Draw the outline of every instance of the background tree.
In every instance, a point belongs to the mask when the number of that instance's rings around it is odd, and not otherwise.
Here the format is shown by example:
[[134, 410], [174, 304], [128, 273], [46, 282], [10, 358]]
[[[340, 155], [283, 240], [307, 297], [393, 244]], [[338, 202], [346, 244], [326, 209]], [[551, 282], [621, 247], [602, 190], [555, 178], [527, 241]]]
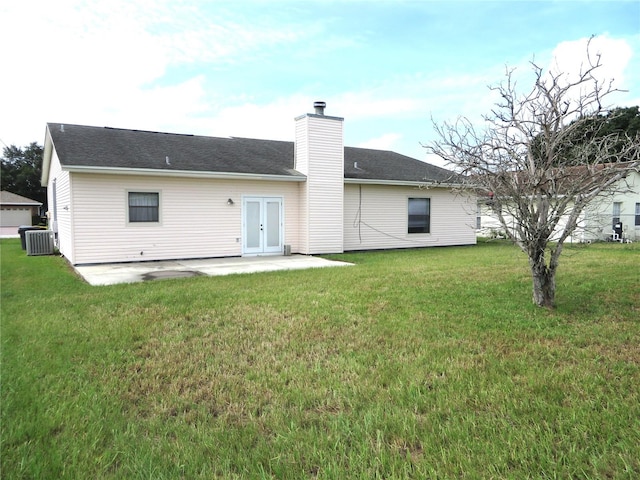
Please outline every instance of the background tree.
[[615, 91], [611, 82], [603, 83], [596, 76], [601, 66], [601, 56], [591, 54], [589, 43], [584, 66], [575, 78], [567, 74], [544, 70], [533, 62], [534, 84], [529, 92], [521, 95], [517, 89], [513, 70], [507, 70], [505, 82], [489, 88], [501, 97], [490, 114], [483, 117], [486, 128], [479, 133], [468, 119], [462, 118], [455, 122], [435, 126], [440, 138], [426, 148], [445, 159], [465, 180], [465, 187], [491, 196], [495, 212], [505, 232], [528, 256], [533, 282], [533, 302], [540, 306], [551, 307], [555, 305], [555, 277], [564, 243], [576, 228], [581, 214], [593, 200], [628, 188], [623, 180], [630, 171], [639, 169], [640, 138], [636, 129], [634, 138], [620, 125], [638, 125], [637, 109], [620, 109], [612, 110], [605, 108], [604, 101]]
[[605, 124], [601, 132], [602, 134], [607, 135], [613, 133], [622, 133], [626, 132], [632, 138], [640, 134], [640, 110], [639, 106], [634, 106], [630, 107], [621, 107], [615, 108], [606, 115], [599, 117]]
[[0, 177], [1, 189], [41, 202], [46, 205], [46, 193], [45, 188], [40, 185], [40, 181], [42, 166], [43, 148], [35, 142], [33, 142], [23, 149], [12, 145], [8, 147], [4, 148], [1, 163], [1, 173]]
[[597, 135], [601, 137], [618, 135], [619, 141], [613, 147], [617, 154], [624, 149], [627, 138], [633, 139], [640, 137], [640, 114], [638, 106], [624, 108], [620, 107], [616, 108], [604, 115], [597, 116], [595, 121], [603, 123], [601, 128], [595, 129]]

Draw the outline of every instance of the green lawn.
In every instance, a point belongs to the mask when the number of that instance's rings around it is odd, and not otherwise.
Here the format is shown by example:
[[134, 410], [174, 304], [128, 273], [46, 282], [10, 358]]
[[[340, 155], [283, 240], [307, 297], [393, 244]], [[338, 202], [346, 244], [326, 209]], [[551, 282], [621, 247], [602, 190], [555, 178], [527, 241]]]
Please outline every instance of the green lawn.
[[532, 306], [527, 259], [513, 246], [498, 242], [466, 247], [346, 254], [332, 257], [356, 263], [355, 267], [170, 280], [103, 287], [86, 286], [59, 257], [26, 257], [17, 240], [1, 241], [2, 438], [0, 457], [2, 478], [66, 479], [93, 478], [153, 479], [232, 478], [322, 479], [405, 478], [640, 478], [640, 245], [600, 244], [566, 248], [558, 276], [557, 310], [550, 311]]

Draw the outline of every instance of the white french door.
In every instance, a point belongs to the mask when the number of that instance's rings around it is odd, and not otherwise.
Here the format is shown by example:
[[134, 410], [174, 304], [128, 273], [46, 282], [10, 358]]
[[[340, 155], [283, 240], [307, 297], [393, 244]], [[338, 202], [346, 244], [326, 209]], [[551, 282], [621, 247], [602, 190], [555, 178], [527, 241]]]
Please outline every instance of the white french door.
[[277, 254], [283, 252], [282, 198], [276, 197], [245, 197], [243, 200], [243, 254], [249, 255], [270, 254]]

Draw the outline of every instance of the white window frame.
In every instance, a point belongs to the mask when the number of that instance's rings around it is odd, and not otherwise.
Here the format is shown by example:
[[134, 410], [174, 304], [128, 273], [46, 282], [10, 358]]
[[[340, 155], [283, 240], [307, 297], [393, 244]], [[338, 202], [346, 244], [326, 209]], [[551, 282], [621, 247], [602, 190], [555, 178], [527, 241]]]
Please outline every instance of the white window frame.
[[613, 202], [612, 215], [612, 226], [622, 221], [621, 220], [622, 202]]
[[[160, 190], [140, 189], [130, 189], [125, 191], [125, 202], [127, 225], [130, 226], [159, 226], [162, 222], [162, 193]], [[129, 196], [131, 193], [156, 194], [158, 198], [158, 221], [131, 221], [130, 216], [130, 211]]]
[[[432, 202], [430, 197], [423, 197], [411, 196], [407, 198], [407, 217], [406, 215], [407, 222], [407, 226], [406, 231], [408, 235], [427, 235], [431, 233], [431, 206]], [[428, 204], [428, 221], [426, 226], [428, 231], [424, 232], [410, 232], [410, 206], [411, 200], [427, 200]]]

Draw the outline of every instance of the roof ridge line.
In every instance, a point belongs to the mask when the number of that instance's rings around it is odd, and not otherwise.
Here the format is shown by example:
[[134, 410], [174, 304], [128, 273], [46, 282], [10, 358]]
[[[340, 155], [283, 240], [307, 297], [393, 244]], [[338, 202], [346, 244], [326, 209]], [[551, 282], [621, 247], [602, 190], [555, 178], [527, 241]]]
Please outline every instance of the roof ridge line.
[[104, 126], [103, 129], [116, 130], [146, 133], [150, 133], [166, 135], [172, 135], [189, 137], [193, 137], [196, 135], [192, 134], [180, 133], [169, 132], [153, 131], [149, 130], [133, 129], [122, 128], [116, 127]]

